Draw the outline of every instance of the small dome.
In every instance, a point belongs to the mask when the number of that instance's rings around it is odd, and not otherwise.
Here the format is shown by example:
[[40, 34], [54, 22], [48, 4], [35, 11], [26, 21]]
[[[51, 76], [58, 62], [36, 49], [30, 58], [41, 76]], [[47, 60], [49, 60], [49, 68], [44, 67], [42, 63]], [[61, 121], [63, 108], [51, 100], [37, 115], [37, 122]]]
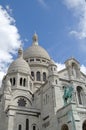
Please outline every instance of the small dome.
[[24, 52], [24, 57], [25, 59], [30, 58], [39, 57], [40, 58], [44, 58], [50, 60], [50, 58], [48, 54], [45, 49], [44, 50], [41, 46], [37, 45], [38, 46], [35, 45], [30, 47]]
[[24, 52], [24, 59], [32, 58], [36, 57], [40, 58], [44, 58], [50, 60], [50, 56], [49, 55], [45, 49], [38, 45], [38, 38], [37, 34], [34, 34], [33, 38], [33, 42], [31, 47], [30, 47], [25, 51]]
[[30, 74], [30, 68], [28, 64], [23, 58], [23, 52], [21, 48], [19, 48], [18, 53], [18, 58], [16, 60], [12, 62], [8, 69], [8, 73], [19, 72]]
[[8, 73], [17, 72], [30, 73], [30, 68], [27, 62], [21, 57], [18, 58], [14, 61], [12, 63], [9, 67], [8, 69]]
[[57, 66], [53, 60], [51, 59], [49, 63], [49, 66]]

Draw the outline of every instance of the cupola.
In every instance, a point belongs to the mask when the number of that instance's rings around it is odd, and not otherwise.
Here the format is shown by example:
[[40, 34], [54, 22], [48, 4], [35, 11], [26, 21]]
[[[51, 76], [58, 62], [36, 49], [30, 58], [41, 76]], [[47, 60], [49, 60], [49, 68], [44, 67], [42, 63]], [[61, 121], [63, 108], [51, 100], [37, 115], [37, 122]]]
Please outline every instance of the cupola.
[[37, 58], [41, 58], [45, 59], [50, 60], [50, 56], [49, 55], [45, 49], [39, 45], [38, 40], [38, 35], [35, 33], [32, 38], [32, 44], [28, 49], [24, 51], [24, 59], [35, 58], [36, 57]]
[[48, 69], [49, 71], [49, 76], [53, 75], [57, 75], [57, 66], [53, 60], [51, 59], [49, 63]]
[[23, 58], [23, 49], [20, 47], [18, 51], [18, 58], [16, 60], [12, 62], [8, 69], [8, 73], [20, 72], [23, 73], [30, 74], [30, 68], [28, 64]]

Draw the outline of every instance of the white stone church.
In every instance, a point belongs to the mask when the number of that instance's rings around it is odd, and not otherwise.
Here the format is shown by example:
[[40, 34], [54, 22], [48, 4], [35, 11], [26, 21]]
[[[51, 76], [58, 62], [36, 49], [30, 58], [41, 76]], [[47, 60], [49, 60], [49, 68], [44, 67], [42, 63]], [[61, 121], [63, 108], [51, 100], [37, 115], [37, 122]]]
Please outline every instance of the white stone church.
[[86, 75], [83, 74], [80, 70], [80, 66], [79, 62], [75, 59], [71, 58], [65, 61], [65, 69], [58, 71], [58, 67], [50, 57], [46, 50], [39, 45], [38, 42], [38, 38], [37, 34], [34, 34], [33, 39], [32, 45], [24, 51], [23, 51], [22, 47], [19, 48], [18, 53], [18, 58], [10, 64], [7, 73], [4, 77], [2, 81], [2, 84], [0, 92], [0, 130], [86, 130]]

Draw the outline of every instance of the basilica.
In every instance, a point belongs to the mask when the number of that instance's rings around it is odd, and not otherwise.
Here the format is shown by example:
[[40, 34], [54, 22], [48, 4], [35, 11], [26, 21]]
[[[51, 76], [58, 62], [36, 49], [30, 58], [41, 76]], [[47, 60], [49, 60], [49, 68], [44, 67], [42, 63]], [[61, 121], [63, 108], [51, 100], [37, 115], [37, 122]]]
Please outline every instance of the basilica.
[[62, 69], [64, 70], [58, 71], [58, 67], [45, 49], [41, 47], [38, 41], [38, 37], [36, 33], [35, 32], [32, 39], [32, 43], [30, 47], [23, 51], [22, 47], [21, 46], [18, 50], [18, 54], [17, 59], [12, 62], [9, 66], [6, 74], [3, 78], [2, 83], [0, 90], [0, 130], [86, 130], [86, 75], [81, 72], [80, 69], [80, 64], [75, 58], [71, 58], [67, 59], [64, 63], [66, 68]]

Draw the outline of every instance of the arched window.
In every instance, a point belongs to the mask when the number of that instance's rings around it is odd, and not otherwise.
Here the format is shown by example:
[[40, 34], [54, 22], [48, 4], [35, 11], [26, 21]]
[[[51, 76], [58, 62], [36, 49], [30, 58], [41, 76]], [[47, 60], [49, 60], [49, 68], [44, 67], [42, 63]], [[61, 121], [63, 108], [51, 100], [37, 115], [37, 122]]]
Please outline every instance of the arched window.
[[56, 68], [54, 68], [54, 71], [56, 71]]
[[36, 125], [33, 125], [33, 130], [36, 130]]
[[40, 73], [39, 70], [36, 74], [36, 77], [37, 81], [40, 81], [41, 79]]
[[13, 87], [15, 84], [15, 78], [13, 78]]
[[80, 103], [82, 105], [83, 104], [82, 99], [82, 89], [79, 85], [77, 88], [77, 93], [79, 105]]
[[18, 130], [22, 130], [22, 128], [21, 124], [19, 124], [18, 129]]
[[46, 74], [47, 73], [43, 72], [43, 81], [46, 81]]
[[64, 124], [61, 129], [62, 130], [69, 130], [68, 126], [65, 124]]
[[36, 124], [32, 124], [32, 130], [39, 130], [38, 126]]
[[34, 73], [35, 72], [31, 71], [31, 75], [34, 79]]
[[85, 120], [82, 126], [82, 130], [86, 130], [86, 120]]
[[49, 101], [49, 95], [47, 93], [45, 96], [45, 103], [47, 104]]
[[26, 86], [26, 79], [24, 78], [23, 82], [23, 86]]
[[26, 119], [26, 130], [29, 130], [29, 121], [30, 120]]
[[22, 86], [22, 78], [20, 78], [20, 86]]
[[72, 63], [72, 76], [73, 74], [76, 78], [76, 64], [74, 63]]
[[55, 81], [56, 85], [57, 83], [57, 78]]

